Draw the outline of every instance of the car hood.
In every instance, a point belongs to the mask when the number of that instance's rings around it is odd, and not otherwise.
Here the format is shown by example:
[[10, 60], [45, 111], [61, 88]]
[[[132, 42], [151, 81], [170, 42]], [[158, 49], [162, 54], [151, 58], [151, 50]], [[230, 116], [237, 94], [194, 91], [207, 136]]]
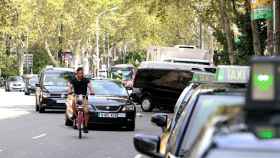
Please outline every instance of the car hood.
[[128, 97], [116, 97], [94, 96], [89, 96], [89, 104], [95, 106], [95, 105], [102, 106], [100, 105], [109, 106], [118, 106], [127, 104], [129, 100], [128, 101]]
[[63, 93], [67, 92], [67, 87], [65, 86], [44, 86], [44, 90], [45, 88], [48, 92], [52, 93], [56, 93], [63, 92]]
[[8, 83], [13, 84], [19, 84], [24, 85], [24, 82], [18, 81], [11, 81]]

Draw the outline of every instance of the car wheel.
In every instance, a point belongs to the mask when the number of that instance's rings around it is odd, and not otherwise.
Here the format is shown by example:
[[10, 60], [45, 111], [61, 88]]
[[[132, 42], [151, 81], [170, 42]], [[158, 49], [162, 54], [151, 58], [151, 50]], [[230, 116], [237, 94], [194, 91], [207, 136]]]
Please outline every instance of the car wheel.
[[73, 121], [68, 118], [66, 113], [65, 116], [65, 125], [68, 126], [72, 126], [73, 125]]
[[128, 124], [126, 128], [128, 131], [134, 131], [135, 129], [135, 122]]
[[39, 113], [44, 113], [45, 112], [45, 108], [43, 107], [42, 106], [40, 102], [39, 103], [38, 107]]
[[152, 111], [154, 107], [153, 107], [151, 98], [147, 96], [145, 97], [143, 97], [141, 103], [141, 109], [145, 112], [151, 112]]

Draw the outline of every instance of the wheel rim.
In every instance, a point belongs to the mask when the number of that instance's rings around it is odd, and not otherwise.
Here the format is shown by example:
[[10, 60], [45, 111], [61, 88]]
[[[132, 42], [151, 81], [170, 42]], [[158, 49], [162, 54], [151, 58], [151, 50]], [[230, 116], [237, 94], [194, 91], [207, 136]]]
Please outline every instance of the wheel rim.
[[145, 110], [149, 110], [151, 107], [151, 103], [149, 99], [144, 99], [142, 102], [142, 108]]

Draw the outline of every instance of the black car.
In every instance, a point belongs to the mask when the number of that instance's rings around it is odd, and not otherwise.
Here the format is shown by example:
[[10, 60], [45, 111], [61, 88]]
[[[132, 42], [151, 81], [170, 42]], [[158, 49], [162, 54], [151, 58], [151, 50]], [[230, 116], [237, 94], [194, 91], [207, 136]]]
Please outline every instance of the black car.
[[74, 77], [74, 73], [73, 69], [65, 68], [47, 68], [42, 71], [40, 75], [39, 82], [36, 86], [37, 86], [35, 94], [36, 98], [36, 104], [35, 109], [41, 113], [45, 111], [45, 109], [66, 109], [67, 88], [67, 84], [69, 79], [73, 77]]
[[[121, 82], [113, 80], [105, 79], [94, 79], [91, 80], [95, 92], [95, 96], [89, 96], [89, 111], [90, 117], [89, 124], [90, 126], [99, 125], [116, 125], [120, 127], [125, 127], [129, 130], [135, 130], [135, 121], [136, 111], [135, 104], [131, 100], [126, 89]], [[65, 122], [65, 125], [70, 126], [74, 124], [72, 119], [73, 113], [72, 106], [67, 106]]]
[[134, 78], [132, 96], [134, 100], [140, 104], [143, 111], [152, 111], [156, 107], [168, 109], [173, 112], [174, 106], [181, 93], [185, 87], [189, 85], [193, 75], [193, 71], [198, 71], [207, 72], [207, 66], [201, 65], [182, 64], [178, 63], [160, 62], [143, 62], [138, 69]]
[[25, 81], [25, 87], [24, 91], [25, 95], [30, 95], [31, 93], [35, 93], [36, 89], [36, 84], [38, 84], [38, 75], [32, 75], [31, 78], [27, 78]]

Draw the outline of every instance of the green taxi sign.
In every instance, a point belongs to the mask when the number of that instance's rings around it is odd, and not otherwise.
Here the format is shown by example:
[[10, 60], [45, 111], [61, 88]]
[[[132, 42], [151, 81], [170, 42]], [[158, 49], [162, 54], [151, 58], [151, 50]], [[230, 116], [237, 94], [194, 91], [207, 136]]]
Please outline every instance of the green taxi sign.
[[258, 138], [265, 139], [272, 139], [276, 137], [276, 134], [275, 129], [271, 128], [267, 127], [269, 128], [264, 128], [260, 127], [256, 129], [256, 136], [257, 134]]
[[251, 81], [252, 99], [258, 101], [267, 101], [274, 100], [275, 96], [275, 91], [274, 87], [275, 83], [274, 67], [272, 63], [256, 63], [252, 65], [252, 77]]
[[217, 67], [216, 76], [216, 81], [222, 83], [232, 83], [241, 84], [245, 84], [248, 82], [250, 73], [250, 67], [248, 66], [229, 65], [228, 65], [221, 65]]
[[203, 83], [209, 83], [214, 81], [215, 79], [215, 75], [213, 73], [199, 72], [193, 72], [192, 82]]

